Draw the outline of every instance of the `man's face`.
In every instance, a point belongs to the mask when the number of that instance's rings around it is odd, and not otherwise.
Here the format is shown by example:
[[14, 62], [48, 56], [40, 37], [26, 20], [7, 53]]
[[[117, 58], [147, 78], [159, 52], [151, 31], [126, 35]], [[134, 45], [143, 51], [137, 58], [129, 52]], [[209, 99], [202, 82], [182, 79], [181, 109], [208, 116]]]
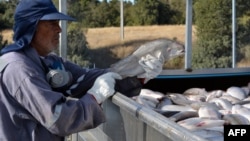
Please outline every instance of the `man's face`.
[[54, 50], [58, 48], [59, 43], [59, 39], [60, 35], [59, 35], [61, 31], [61, 26], [60, 28], [59, 21], [57, 20], [50, 20], [48, 21], [39, 21], [37, 27], [35, 34], [31, 42], [31, 46], [36, 49], [39, 55], [41, 56], [45, 56]]

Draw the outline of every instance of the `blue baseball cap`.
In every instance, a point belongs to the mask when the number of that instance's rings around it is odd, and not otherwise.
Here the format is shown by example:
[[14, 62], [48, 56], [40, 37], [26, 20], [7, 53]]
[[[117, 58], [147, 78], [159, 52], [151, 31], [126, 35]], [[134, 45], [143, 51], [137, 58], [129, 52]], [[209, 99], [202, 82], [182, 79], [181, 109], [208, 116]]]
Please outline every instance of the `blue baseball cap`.
[[13, 26], [14, 35], [13, 39], [15, 43], [7, 46], [5, 47], [1, 50], [1, 54], [8, 53], [6, 52], [16, 51], [28, 46], [30, 44], [34, 34], [35, 33], [38, 21], [43, 20], [62, 20], [73, 21], [77, 20], [69, 16], [58, 11], [55, 6], [51, 0], [20, 0], [16, 8], [16, 10], [14, 16], [14, 28]]

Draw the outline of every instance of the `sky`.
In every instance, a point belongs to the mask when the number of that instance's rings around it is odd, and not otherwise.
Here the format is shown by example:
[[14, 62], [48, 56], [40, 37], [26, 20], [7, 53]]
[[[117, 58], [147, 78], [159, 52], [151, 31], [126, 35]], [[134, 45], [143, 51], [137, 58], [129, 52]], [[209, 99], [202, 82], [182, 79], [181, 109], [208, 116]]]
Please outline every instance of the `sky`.
[[132, 1], [130, 2], [134, 3], [134, 0], [124, 0], [127, 1]]
[[[134, 3], [134, 0], [122, 0], [125, 1], [132, 1], [130, 2]], [[99, 0], [101, 1], [103, 0]]]

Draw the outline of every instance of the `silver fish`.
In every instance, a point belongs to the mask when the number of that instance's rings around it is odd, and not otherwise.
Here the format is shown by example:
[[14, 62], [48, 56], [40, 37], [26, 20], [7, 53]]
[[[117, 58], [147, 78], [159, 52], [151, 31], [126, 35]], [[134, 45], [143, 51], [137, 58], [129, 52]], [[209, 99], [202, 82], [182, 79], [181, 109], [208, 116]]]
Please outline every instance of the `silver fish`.
[[193, 131], [195, 130], [208, 128], [212, 127], [221, 126], [225, 124], [225, 121], [223, 120], [208, 119], [204, 118], [196, 117], [192, 117], [194, 118], [190, 118], [177, 122], [180, 126], [185, 127], [185, 128]]
[[234, 105], [242, 105], [249, 104], [250, 102], [250, 100], [242, 100], [244, 101], [239, 101], [231, 103]]
[[162, 108], [157, 110], [166, 111], [197, 111], [195, 110], [189, 106], [177, 105], [165, 105], [161, 107]]
[[231, 110], [233, 105], [232, 104], [232, 103], [225, 99], [219, 98], [215, 98], [211, 100], [210, 103], [214, 103], [222, 109], [229, 110]]
[[173, 103], [169, 97], [166, 96], [162, 98], [158, 104], [157, 103], [156, 109], [161, 109], [163, 106], [168, 105], [172, 105]]
[[222, 119], [226, 121], [228, 124], [233, 125], [249, 125], [250, 123], [248, 119], [243, 116], [239, 114], [227, 114], [225, 115], [224, 115]]
[[247, 95], [243, 89], [239, 87], [235, 86], [232, 86], [230, 87], [225, 91], [232, 96], [241, 100], [245, 99], [247, 96]]
[[184, 105], [189, 105], [195, 101], [192, 101], [188, 99], [188, 98], [181, 94], [177, 93], [172, 93], [165, 95], [167, 96], [171, 99], [174, 104], [181, 105], [186, 106]]
[[245, 101], [250, 101], [250, 96], [249, 96], [244, 99], [242, 100]]
[[168, 118], [176, 114], [180, 113], [180, 111], [164, 111], [156, 109], [155, 110], [155, 111], [163, 115]]
[[221, 110], [219, 109], [221, 108], [214, 103], [202, 102], [195, 102], [191, 104], [190, 103], [190, 107], [191, 107], [196, 110], [198, 111], [200, 107], [204, 106], [208, 106], [212, 107], [217, 110]]
[[250, 109], [247, 108], [241, 105], [234, 105], [232, 108], [232, 113], [235, 114], [239, 114], [243, 116], [249, 120], [250, 122]]
[[247, 108], [250, 109], [250, 103], [245, 103], [247, 104], [243, 104], [242, 106]]
[[119, 74], [124, 77], [133, 76], [137, 76], [142, 74], [145, 72], [141, 65], [139, 65], [138, 61], [142, 58], [150, 54], [151, 55], [160, 59], [163, 63], [168, 60], [179, 56], [184, 55], [185, 49], [183, 45], [175, 41], [166, 39], [158, 39], [153, 41], [152, 41], [142, 45], [130, 55], [111, 65], [110, 67], [111, 71], [113, 71]]
[[211, 106], [203, 106], [199, 108], [198, 113], [199, 117], [203, 118], [214, 119], [221, 119], [222, 115], [220, 112]]
[[155, 103], [158, 104], [156, 103], [160, 103], [159, 102], [165, 95], [163, 93], [156, 91], [155, 91], [148, 89], [141, 89], [139, 96], [142, 98], [150, 100]]
[[206, 129], [201, 129], [199, 130], [191, 131], [192, 133], [203, 138], [208, 138], [218, 136], [220, 136], [225, 135], [223, 133], [218, 131]]
[[206, 92], [205, 88], [190, 88], [186, 90], [182, 93], [185, 95], [207, 95], [207, 90]]
[[250, 87], [248, 86], [244, 86], [242, 87], [241, 87], [243, 91], [244, 91], [247, 96], [249, 96], [250, 91]]
[[180, 112], [175, 114], [169, 117], [170, 120], [175, 122], [179, 122], [178, 121], [193, 117], [198, 117], [198, 115], [197, 111], [182, 111]]
[[232, 104], [235, 103], [242, 101], [240, 100], [239, 99], [232, 96], [228, 94], [226, 94], [222, 96], [219, 98], [225, 99], [232, 103]]
[[206, 139], [210, 141], [224, 141], [224, 135], [219, 135], [221, 136], [217, 136], [205, 138]]
[[205, 88], [190, 88], [188, 89], [183, 92], [183, 96], [184, 94], [189, 100], [196, 101], [205, 102], [207, 97], [207, 90], [206, 92]]
[[228, 110], [223, 109], [219, 110], [218, 111], [223, 115], [232, 114], [232, 110]]
[[[224, 125], [219, 125], [221, 126], [217, 126], [206, 128], [208, 130], [218, 131], [219, 132], [224, 133]], [[225, 122], [225, 124], [226, 124], [226, 123]]]
[[207, 96], [206, 101], [209, 101], [214, 98], [218, 98], [222, 96], [225, 92], [222, 90], [215, 90], [208, 92]]
[[140, 96], [137, 96], [135, 101], [140, 104], [144, 106], [145, 107], [152, 109], [155, 109], [157, 103], [154, 102], [148, 99], [146, 99]]

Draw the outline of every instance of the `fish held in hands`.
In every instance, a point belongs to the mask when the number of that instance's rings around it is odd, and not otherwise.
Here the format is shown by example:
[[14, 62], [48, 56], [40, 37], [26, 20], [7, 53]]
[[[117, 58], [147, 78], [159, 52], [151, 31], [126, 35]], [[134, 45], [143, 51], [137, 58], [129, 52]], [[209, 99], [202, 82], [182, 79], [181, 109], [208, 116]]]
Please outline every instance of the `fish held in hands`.
[[[162, 64], [163, 65], [165, 61], [179, 56], [184, 55], [185, 49], [183, 45], [175, 41], [166, 39], [158, 39], [153, 41], [152, 41], [142, 45], [130, 55], [111, 65], [110, 67], [111, 71], [113, 71], [119, 74], [123, 77], [126, 77], [139, 76], [145, 73], [143, 66], [139, 64], [139, 61], [144, 58], [144, 59], [148, 57], [146, 56], [151, 56], [158, 59]], [[158, 67], [162, 67], [164, 66], [160, 66]]]

